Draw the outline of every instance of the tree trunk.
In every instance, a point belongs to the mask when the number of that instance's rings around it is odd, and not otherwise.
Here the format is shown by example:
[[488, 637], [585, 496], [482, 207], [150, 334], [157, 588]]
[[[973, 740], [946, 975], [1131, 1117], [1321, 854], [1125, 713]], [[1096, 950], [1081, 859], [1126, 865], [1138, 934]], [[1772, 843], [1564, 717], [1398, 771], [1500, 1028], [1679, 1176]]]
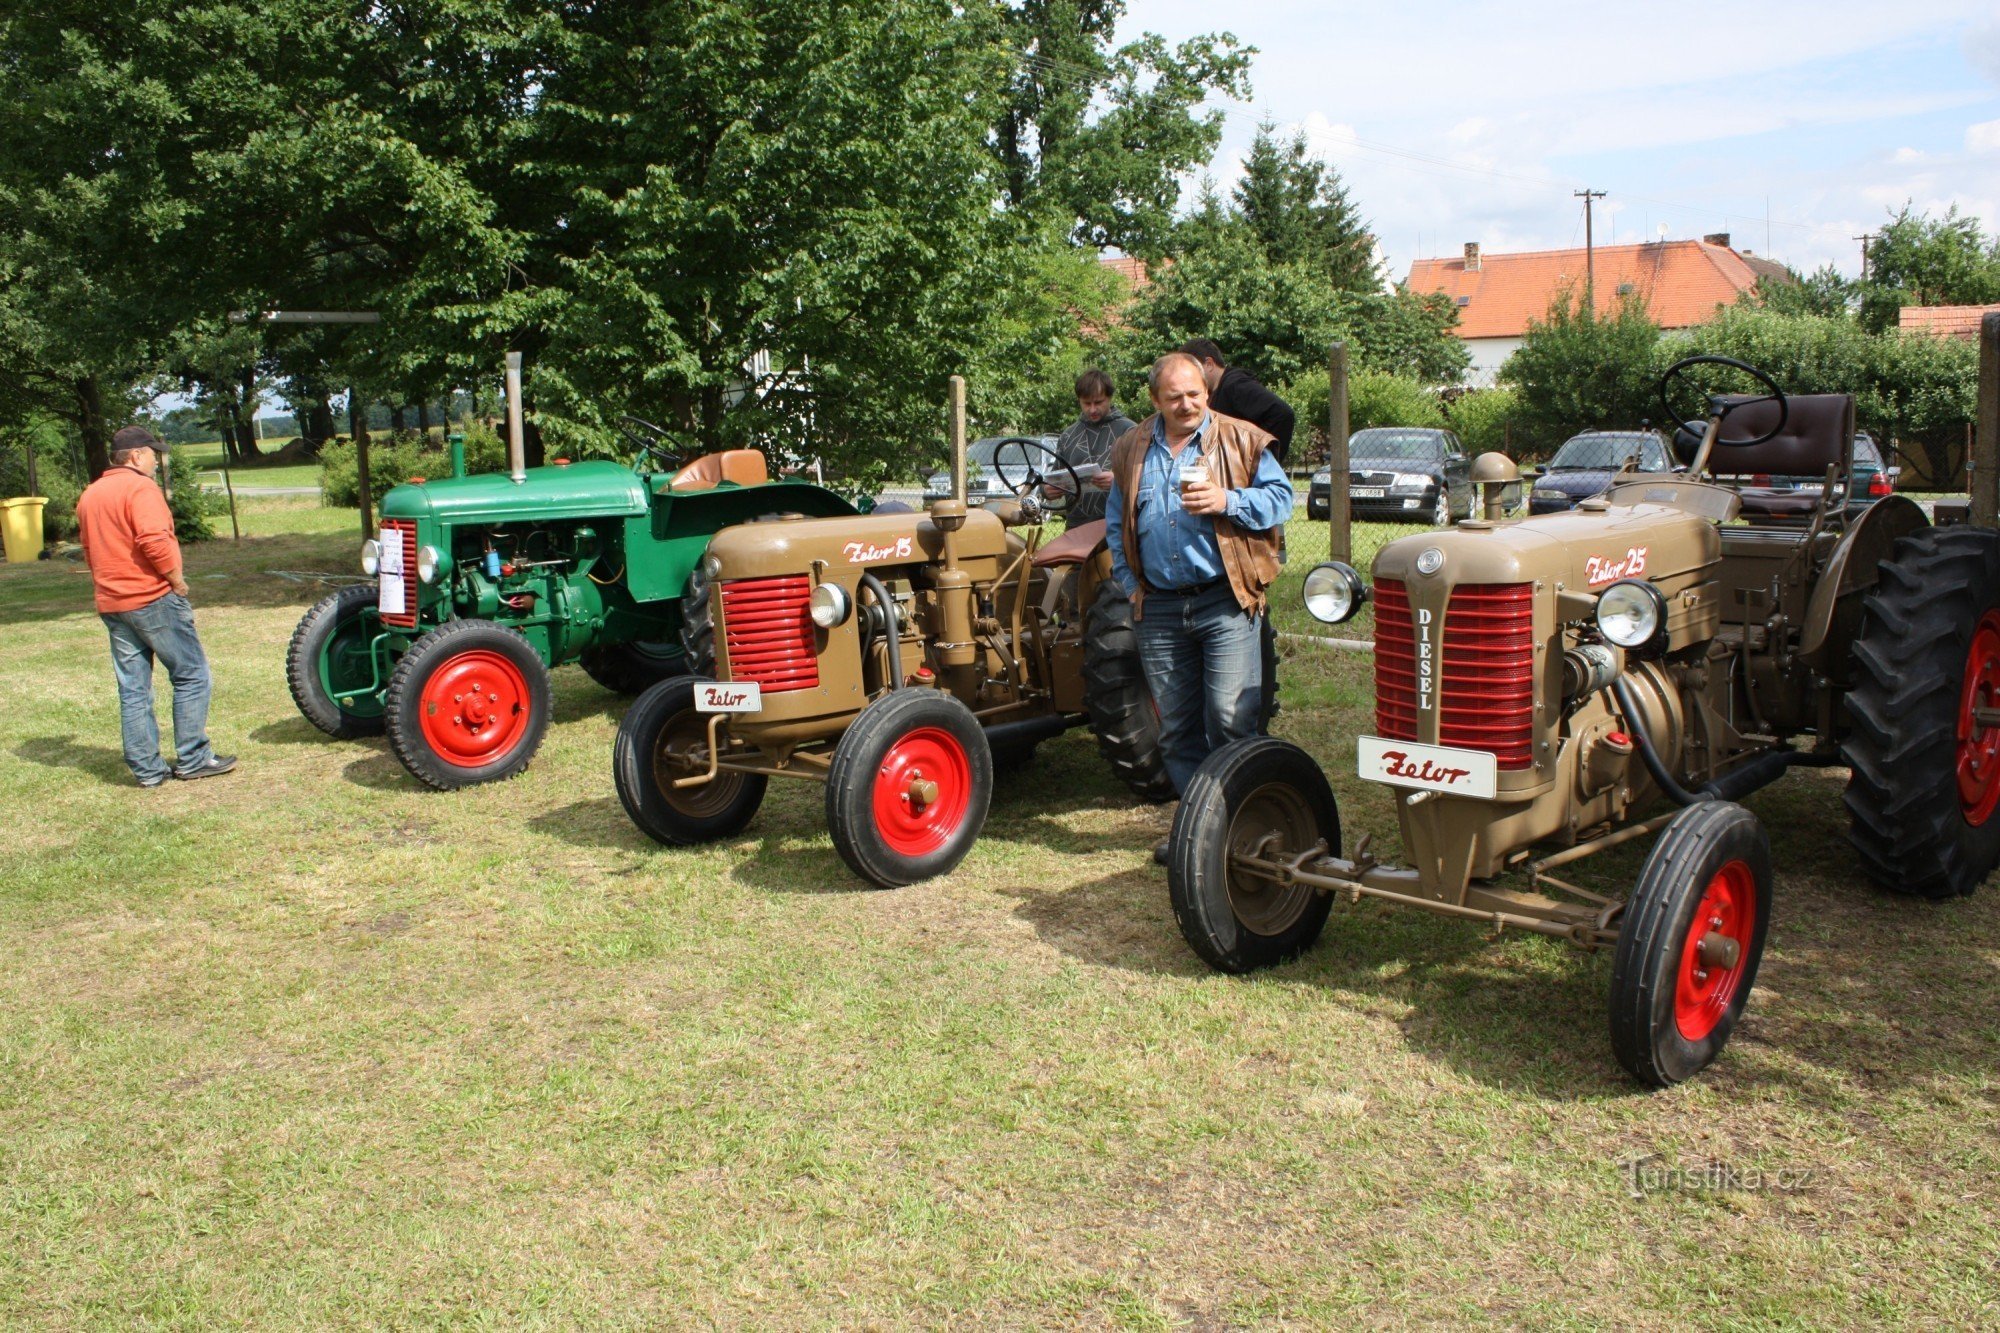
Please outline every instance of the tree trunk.
[[108, 449], [109, 435], [104, 418], [101, 388], [96, 375], [82, 376], [74, 382], [78, 425], [83, 447], [88, 480], [94, 480], [109, 468]]
[[394, 434], [400, 435], [406, 430], [406, 408], [400, 401], [391, 408], [391, 429]]
[[417, 406], [418, 424], [424, 446], [428, 448], [430, 444], [431, 421], [428, 400], [418, 402]]
[[304, 419], [300, 423], [302, 435], [306, 438], [308, 454], [316, 458], [325, 442], [335, 434], [335, 423], [328, 399], [323, 395], [318, 395], [310, 402]]
[[234, 428], [239, 457], [246, 462], [261, 458], [261, 452], [257, 446], [255, 426], [256, 404], [254, 369], [245, 366], [239, 374], [240, 394], [234, 416]]

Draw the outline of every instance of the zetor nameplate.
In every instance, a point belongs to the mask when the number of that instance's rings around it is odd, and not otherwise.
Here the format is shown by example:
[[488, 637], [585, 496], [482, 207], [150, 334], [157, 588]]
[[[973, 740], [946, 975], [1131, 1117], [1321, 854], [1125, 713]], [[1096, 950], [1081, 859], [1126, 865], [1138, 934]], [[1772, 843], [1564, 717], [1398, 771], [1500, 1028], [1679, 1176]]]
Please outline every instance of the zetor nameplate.
[[707, 713], [761, 712], [761, 687], [757, 682], [729, 683], [702, 681], [695, 685], [695, 704], [698, 712]]
[[1361, 777], [1389, 784], [1492, 800], [1497, 794], [1497, 758], [1489, 753], [1363, 736], [1358, 738], [1358, 772]]

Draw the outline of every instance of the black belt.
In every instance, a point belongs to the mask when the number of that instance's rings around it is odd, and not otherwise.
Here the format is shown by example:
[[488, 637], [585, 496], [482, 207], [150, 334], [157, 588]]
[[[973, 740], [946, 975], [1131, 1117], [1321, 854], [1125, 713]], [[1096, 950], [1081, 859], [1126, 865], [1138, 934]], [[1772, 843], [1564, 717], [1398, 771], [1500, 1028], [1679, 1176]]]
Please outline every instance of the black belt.
[[1203, 583], [1175, 588], [1161, 588], [1147, 582], [1143, 585], [1150, 596], [1192, 597], [1211, 591], [1227, 582], [1227, 576], [1219, 576]]

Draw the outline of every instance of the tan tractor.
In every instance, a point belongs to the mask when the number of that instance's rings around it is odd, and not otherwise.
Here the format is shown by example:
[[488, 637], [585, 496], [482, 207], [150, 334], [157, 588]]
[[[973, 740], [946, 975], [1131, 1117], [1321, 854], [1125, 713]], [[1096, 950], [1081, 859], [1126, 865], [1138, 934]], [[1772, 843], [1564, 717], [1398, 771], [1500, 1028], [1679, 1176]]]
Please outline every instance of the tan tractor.
[[1158, 717], [1142, 677], [1129, 604], [1112, 576], [1100, 520], [1042, 541], [1043, 522], [1075, 499], [1081, 483], [1074, 470], [1034, 439], [1003, 442], [989, 470], [1007, 496], [968, 508], [962, 431], [955, 448], [954, 493], [920, 512], [829, 518], [782, 515], [723, 530], [711, 540], [685, 604], [690, 674], [663, 681], [639, 697], [620, 724], [614, 751], [615, 784], [625, 809], [641, 829], [661, 843], [686, 846], [731, 836], [748, 826], [772, 777], [824, 782], [826, 819], [835, 847], [854, 872], [880, 887], [900, 886], [945, 873], [962, 861], [984, 826], [995, 767], [1025, 762], [1040, 741], [1087, 724], [1119, 777], [1148, 800], [1172, 797], [1158, 742]]
[[[1750, 374], [1765, 393], [1710, 396], [1706, 419], [1681, 429], [1684, 476], [1629, 475], [1567, 513], [1507, 522], [1497, 500], [1517, 470], [1497, 453], [1477, 460], [1486, 516], [1385, 545], [1374, 562], [1372, 590], [1347, 566], [1329, 563], [1309, 572], [1304, 595], [1315, 617], [1339, 622], [1373, 598], [1376, 725], [1355, 748], [1360, 775], [1396, 789], [1404, 865], [1377, 858], [1366, 835], [1346, 847], [1334, 797], [1321, 767], [1299, 746], [1261, 736], [1218, 750], [1192, 780], [1175, 818], [1169, 874], [1174, 911], [1189, 945], [1214, 968], [1239, 973], [1287, 960], [1316, 942], [1334, 901], [1382, 900], [1614, 951], [1609, 1000], [1612, 1049], [1638, 1080], [1660, 1087], [1688, 1078], [1716, 1059], [1746, 1006], [1773, 910], [1773, 869], [1765, 831], [1739, 801], [1795, 765], [1846, 765], [1850, 834], [1863, 874], [1886, 890], [1939, 899], [1972, 892], [2000, 858], [2000, 537], [1968, 526], [1936, 527], [1908, 497], [1890, 496], [1861, 511], [1845, 507], [1855, 409], [1847, 395], [1785, 396], [1767, 376], [1737, 361], [1701, 356], [1676, 363], [1659, 387], [1668, 410], [1696, 375]], [[1621, 897], [1574, 883], [1571, 865], [1607, 849], [1656, 834], [1631, 893]], [[1819, 491], [1796, 495], [1734, 484], [1766, 473], [1825, 477]]]

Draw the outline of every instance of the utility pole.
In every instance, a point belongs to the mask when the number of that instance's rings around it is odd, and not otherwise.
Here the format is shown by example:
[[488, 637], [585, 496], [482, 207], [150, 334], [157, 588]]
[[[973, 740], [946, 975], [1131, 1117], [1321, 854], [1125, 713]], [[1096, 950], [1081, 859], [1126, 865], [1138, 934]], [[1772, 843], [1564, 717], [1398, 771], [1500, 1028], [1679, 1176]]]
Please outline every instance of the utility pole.
[[1869, 277], [1869, 245], [1880, 237], [1876, 234], [1870, 233], [1851, 237], [1861, 243], [1861, 281], [1865, 283]]
[[1585, 189], [1573, 192], [1573, 196], [1584, 199], [1586, 242], [1586, 305], [1594, 314], [1595, 310], [1594, 293], [1594, 264], [1593, 201], [1604, 197], [1604, 191]]

